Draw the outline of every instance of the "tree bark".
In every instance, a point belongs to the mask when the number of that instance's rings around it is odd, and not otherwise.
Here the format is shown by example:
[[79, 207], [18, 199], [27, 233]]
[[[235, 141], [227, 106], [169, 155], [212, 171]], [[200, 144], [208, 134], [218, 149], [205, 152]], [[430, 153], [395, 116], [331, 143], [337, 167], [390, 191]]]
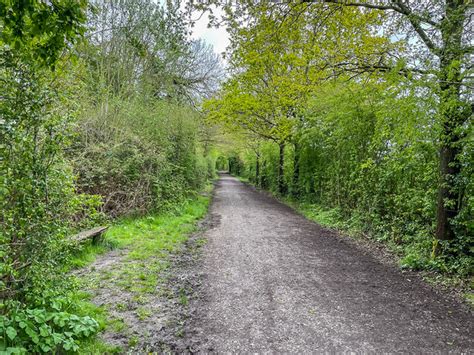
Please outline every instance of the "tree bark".
[[279, 147], [279, 156], [278, 177], [278, 191], [282, 196], [286, 191], [284, 181], [284, 163], [285, 153], [284, 155], [285, 148], [285, 144], [280, 142]]
[[471, 108], [461, 100], [460, 94], [461, 80], [461, 69], [460, 64], [463, 56], [461, 39], [465, 12], [465, 7], [462, 1], [451, 0], [446, 2], [446, 13], [442, 29], [443, 47], [440, 57], [439, 87], [440, 91], [440, 113], [442, 124], [442, 130], [440, 140], [440, 159], [439, 170], [440, 174], [437, 205], [437, 218], [436, 239], [441, 240], [453, 240], [454, 234], [452, 220], [457, 216], [460, 207], [458, 203], [459, 188], [458, 177], [461, 171], [458, 155], [462, 150], [461, 142], [462, 136], [460, 129], [468, 118], [471, 112]]
[[233, 163], [231, 158], [228, 158], [228, 164], [229, 170], [229, 174], [233, 174]]
[[294, 156], [293, 175], [292, 194], [294, 197], [298, 197], [300, 193], [299, 179], [300, 173], [300, 146], [298, 143], [294, 143]]
[[261, 183], [260, 182], [260, 154], [256, 153], [256, 165], [255, 178], [255, 182], [258, 187], [260, 187]]

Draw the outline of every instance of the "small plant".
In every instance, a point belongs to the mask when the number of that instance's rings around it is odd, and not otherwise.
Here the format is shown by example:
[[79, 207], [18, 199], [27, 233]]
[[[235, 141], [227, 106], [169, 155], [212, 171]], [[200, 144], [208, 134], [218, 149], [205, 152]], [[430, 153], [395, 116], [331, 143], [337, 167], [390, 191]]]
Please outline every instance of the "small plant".
[[129, 340], [128, 345], [133, 348], [134, 347], [138, 344], [139, 341], [137, 336], [132, 336]]
[[184, 306], [188, 305], [189, 301], [187, 296], [186, 291], [184, 288], [181, 288], [179, 291], [179, 300], [180, 304]]
[[87, 338], [96, 333], [99, 327], [98, 323], [90, 317], [80, 317], [74, 314], [58, 310], [49, 311], [43, 308], [21, 308], [19, 303], [14, 302], [9, 305], [10, 312], [8, 316], [0, 315], [0, 322], [0, 352], [5, 352], [9, 354], [34, 353], [64, 351], [77, 351], [79, 348], [79, 340]]
[[126, 325], [123, 319], [114, 319], [110, 321], [109, 324], [115, 332], [121, 333], [126, 327]]
[[139, 320], [143, 321], [144, 320], [151, 316], [151, 311], [143, 307], [141, 307], [136, 310], [137, 317], [138, 315]]
[[126, 311], [128, 307], [127, 306], [127, 305], [123, 303], [119, 303], [116, 305], [116, 309], [119, 311]]

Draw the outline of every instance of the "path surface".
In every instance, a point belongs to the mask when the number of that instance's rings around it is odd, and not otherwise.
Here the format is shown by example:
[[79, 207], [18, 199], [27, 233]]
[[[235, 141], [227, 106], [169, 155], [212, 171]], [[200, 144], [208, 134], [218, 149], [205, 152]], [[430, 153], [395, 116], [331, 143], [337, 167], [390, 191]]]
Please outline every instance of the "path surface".
[[223, 176], [217, 186], [210, 213], [216, 225], [205, 234], [209, 242], [204, 248], [202, 271], [204, 275], [201, 293], [191, 325], [192, 338], [200, 340], [192, 349], [204, 352], [296, 352], [303, 353], [327, 351], [390, 352], [414, 352], [418, 353], [447, 352], [474, 353], [474, 344], [472, 340], [472, 315], [466, 309], [439, 295], [418, 279], [402, 273], [394, 267], [382, 264], [343, 238], [303, 218], [287, 207], [228, 176]]

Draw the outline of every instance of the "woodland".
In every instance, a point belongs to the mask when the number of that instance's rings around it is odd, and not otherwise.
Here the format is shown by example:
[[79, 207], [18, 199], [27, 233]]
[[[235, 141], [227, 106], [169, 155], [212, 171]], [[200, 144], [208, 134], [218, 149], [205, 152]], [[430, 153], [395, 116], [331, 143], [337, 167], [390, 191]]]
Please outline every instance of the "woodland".
[[[386, 1], [239, 1], [63, 0], [0, 0], [0, 351], [8, 354], [81, 352], [103, 326], [77, 299], [78, 281], [70, 271], [78, 250], [69, 237], [83, 230], [145, 216], [178, 215], [217, 177], [217, 171], [226, 171], [274, 195], [317, 222], [385, 245], [400, 261], [400, 267], [431, 273], [469, 289], [473, 274], [474, 203], [473, 60], [473, 7], [469, 0]], [[206, 13], [212, 26], [227, 29], [231, 43], [221, 58], [206, 42], [190, 38], [196, 16]]]

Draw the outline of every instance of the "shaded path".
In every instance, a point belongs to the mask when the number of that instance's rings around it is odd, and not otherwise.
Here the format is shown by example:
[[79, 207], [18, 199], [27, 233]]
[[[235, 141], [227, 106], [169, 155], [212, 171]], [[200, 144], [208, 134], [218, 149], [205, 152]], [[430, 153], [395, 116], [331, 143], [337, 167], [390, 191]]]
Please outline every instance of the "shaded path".
[[192, 350], [226, 352], [293, 352], [350, 351], [377, 352], [474, 352], [474, 345], [470, 337], [472, 333], [472, 315], [463, 307], [437, 294], [417, 278], [412, 279], [393, 267], [384, 265], [335, 234], [303, 218], [289, 208], [241, 183], [237, 179], [224, 175], [218, 183], [210, 213], [216, 225], [206, 233], [208, 243], [203, 250], [202, 271], [204, 275], [200, 298], [194, 303], [195, 313], [190, 322], [189, 336], [199, 343], [193, 345]]

